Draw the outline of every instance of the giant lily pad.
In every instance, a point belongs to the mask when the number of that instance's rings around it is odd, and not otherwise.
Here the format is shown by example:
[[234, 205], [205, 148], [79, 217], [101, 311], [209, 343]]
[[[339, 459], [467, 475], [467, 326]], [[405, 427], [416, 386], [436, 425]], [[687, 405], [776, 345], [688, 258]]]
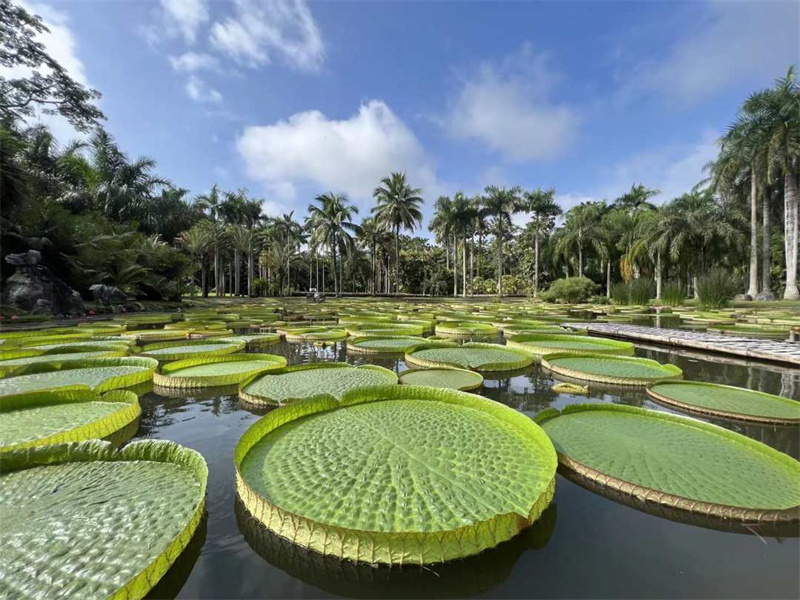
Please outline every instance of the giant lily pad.
[[682, 375], [681, 369], [671, 364], [662, 364], [650, 359], [592, 354], [553, 353], [543, 356], [542, 365], [557, 374], [581, 380], [595, 381], [619, 385], [643, 386], [653, 382], [668, 379], [679, 379]]
[[325, 327], [302, 327], [280, 330], [284, 335], [287, 342], [327, 341], [337, 341], [346, 339], [348, 335], [347, 331], [343, 329], [332, 329]]
[[16, 394], [36, 391], [53, 390], [76, 385], [84, 385], [99, 392], [136, 385], [150, 380], [158, 363], [155, 359], [141, 357], [113, 357], [88, 359], [76, 362], [55, 365], [47, 364], [33, 364], [26, 369], [31, 373], [22, 374], [25, 370], [18, 371], [13, 377], [0, 378], [0, 397]]
[[437, 336], [441, 336], [455, 338], [469, 338], [475, 336], [495, 336], [498, 332], [498, 328], [487, 323], [473, 322], [444, 322], [436, 325], [435, 332]]
[[490, 372], [495, 371], [507, 371], [519, 369], [529, 366], [533, 361], [532, 355], [524, 351], [496, 344], [468, 343], [458, 347], [451, 345], [434, 343], [417, 347], [406, 352], [405, 357], [406, 362], [424, 367], [434, 368], [439, 367], [458, 367]]
[[235, 342], [245, 342], [247, 349], [254, 349], [263, 347], [280, 342], [281, 336], [277, 333], [265, 333], [267, 334], [231, 336], [219, 338], [217, 341], [224, 342], [230, 341]]
[[161, 372], [154, 375], [154, 385], [173, 388], [192, 388], [224, 386], [237, 384], [255, 375], [287, 366], [287, 362], [284, 357], [268, 354], [252, 354], [231, 354], [220, 356], [199, 357], [168, 363], [162, 367]]
[[4, 454], [0, 469], [0, 520], [3, 532], [0, 541], [0, 595], [11, 598], [108, 598], [132, 600], [143, 598], [167, 571], [191, 539], [203, 515], [208, 472], [204, 459], [196, 452], [166, 440], [135, 441], [117, 452], [109, 443], [96, 441], [32, 448]]
[[761, 392], [731, 386], [689, 381], [669, 381], [655, 384], [647, 389], [648, 394], [661, 404], [690, 413], [758, 423], [794, 425], [800, 424], [800, 402]]
[[0, 453], [33, 446], [79, 441], [106, 437], [124, 428], [137, 419], [141, 411], [136, 394], [129, 391], [114, 391], [101, 395], [85, 386], [75, 386], [56, 391], [41, 391], [24, 393], [0, 398]]
[[473, 555], [510, 538], [536, 520], [553, 497], [556, 455], [550, 442], [538, 426], [518, 412], [478, 396], [457, 391], [418, 386], [381, 386], [350, 391], [338, 403], [330, 398], [306, 399], [265, 415], [243, 435], [235, 451], [237, 490], [246, 508], [273, 531], [299, 545], [327, 555], [363, 562], [393, 564], [427, 564]]
[[0, 376], [7, 376], [19, 372], [29, 370], [33, 365], [42, 366], [47, 365], [48, 367], [59, 368], [63, 365], [67, 365], [81, 362], [87, 359], [106, 357], [123, 356], [127, 354], [127, 348], [123, 350], [114, 348], [101, 351], [89, 352], [76, 352], [60, 354], [47, 354], [30, 357], [5, 360], [0, 361]]
[[246, 348], [244, 341], [215, 343], [200, 341], [195, 342], [168, 342], [153, 344], [146, 346], [142, 349], [141, 355], [154, 358], [160, 361], [172, 361], [203, 356], [216, 356], [230, 354]]
[[507, 342], [507, 346], [523, 349], [538, 355], [553, 353], [582, 353], [628, 355], [634, 355], [634, 345], [629, 342], [586, 336], [530, 333], [526, 334], [512, 335]]
[[360, 387], [391, 384], [397, 384], [397, 374], [387, 369], [374, 365], [362, 365], [357, 367], [344, 363], [313, 363], [291, 366], [275, 370], [265, 375], [255, 377], [241, 385], [239, 395], [242, 400], [255, 404], [279, 405], [305, 398], [322, 397], [338, 400], [347, 392]]
[[379, 337], [363, 336], [349, 340], [347, 344], [347, 348], [349, 352], [365, 354], [376, 354], [403, 353], [409, 348], [413, 347], [426, 343], [426, 339], [421, 337], [404, 336], [388, 337]]
[[800, 462], [762, 443], [720, 427], [685, 417], [621, 405], [568, 405], [559, 416], [556, 410], [543, 411], [537, 419], [554, 443], [564, 475], [591, 489], [609, 489], [623, 492], [637, 502], [666, 505], [678, 509], [740, 521], [800, 521]]
[[399, 373], [399, 383], [407, 385], [420, 385], [467, 391], [478, 389], [483, 385], [484, 378], [481, 374], [467, 369], [449, 368], [421, 369], [410, 369]]

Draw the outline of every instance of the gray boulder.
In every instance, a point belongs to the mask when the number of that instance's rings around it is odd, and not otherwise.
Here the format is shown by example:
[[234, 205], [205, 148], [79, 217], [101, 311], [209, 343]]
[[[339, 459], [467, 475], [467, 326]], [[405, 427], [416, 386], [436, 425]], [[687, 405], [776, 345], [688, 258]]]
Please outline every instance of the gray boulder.
[[734, 297], [735, 302], [736, 301], [751, 301], [754, 299], [748, 294], [739, 294]]
[[45, 265], [40, 264], [41, 254], [35, 250], [30, 250], [25, 253], [8, 255], [5, 259], [7, 263], [16, 267], [16, 271], [6, 282], [3, 293], [5, 303], [22, 310], [31, 311], [36, 309], [40, 314], [48, 310], [54, 314], [84, 314], [84, 305], [79, 293], [74, 290], [60, 279]]
[[761, 292], [755, 297], [756, 301], [773, 301], [776, 299], [775, 295], [771, 292]]
[[124, 304], [127, 300], [127, 296], [123, 291], [116, 287], [112, 286], [107, 286], [103, 284], [94, 284], [89, 288], [92, 293], [94, 298], [100, 305], [107, 306], [118, 304]]

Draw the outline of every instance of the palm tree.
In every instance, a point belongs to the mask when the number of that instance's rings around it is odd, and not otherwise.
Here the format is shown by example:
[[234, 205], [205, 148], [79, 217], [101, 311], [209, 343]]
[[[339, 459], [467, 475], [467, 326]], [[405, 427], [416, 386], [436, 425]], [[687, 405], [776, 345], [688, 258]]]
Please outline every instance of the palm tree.
[[246, 256], [249, 265], [252, 259], [250, 255], [253, 239], [253, 231], [240, 225], [230, 225], [227, 230], [228, 236], [234, 251], [234, 266], [235, 280], [233, 293], [238, 296], [241, 295], [241, 257]]
[[784, 299], [800, 300], [800, 292], [797, 285], [798, 251], [800, 217], [798, 205], [798, 172], [800, 172], [800, 86], [797, 82], [793, 65], [788, 71], [786, 76], [777, 80], [773, 88], [755, 93], [741, 106], [744, 113], [756, 116], [763, 125], [764, 138], [767, 142], [767, 179], [770, 183], [782, 174], [784, 185], [784, 239], [786, 267], [786, 280]]
[[209, 250], [212, 244], [212, 239], [206, 227], [201, 224], [197, 224], [190, 229], [182, 233], [177, 239], [178, 243], [184, 248], [197, 263], [201, 272], [201, 293], [204, 298], [208, 296], [207, 278], [206, 269], [206, 258]]
[[[434, 216], [429, 225], [429, 230], [436, 233], [437, 240], [445, 246], [446, 255], [448, 262], [451, 243], [456, 239], [456, 220], [453, 200], [446, 196], [441, 196], [437, 200], [434, 206], [435, 209]], [[457, 251], [453, 242], [453, 296], [457, 296]], [[446, 268], [449, 268], [449, 261], [448, 264]]]
[[567, 257], [571, 253], [577, 253], [578, 259], [578, 277], [583, 277], [584, 269], [584, 252], [589, 244], [593, 244], [598, 234], [599, 224], [603, 211], [602, 203], [590, 202], [583, 202], [579, 205], [574, 207], [567, 212], [563, 230], [564, 232], [558, 243], [557, 252]]
[[319, 196], [314, 200], [319, 205], [309, 205], [308, 210], [309, 216], [308, 227], [311, 232], [312, 243], [322, 246], [326, 245], [330, 248], [333, 262], [334, 280], [334, 294], [340, 297], [342, 290], [342, 276], [341, 259], [342, 253], [352, 246], [353, 240], [350, 232], [357, 232], [358, 226], [352, 221], [358, 212], [357, 207], [352, 206], [346, 195], [330, 192]]
[[374, 190], [373, 196], [378, 204], [371, 210], [378, 222], [393, 231], [395, 240], [395, 293], [399, 293], [401, 284], [400, 277], [400, 266], [399, 235], [401, 229], [414, 230], [416, 226], [422, 222], [421, 206], [424, 201], [420, 195], [422, 189], [412, 188], [407, 182], [405, 173], [396, 172], [381, 180], [381, 185]]
[[216, 293], [219, 296], [223, 287], [223, 272], [220, 257], [220, 243], [224, 237], [220, 222], [220, 209], [222, 202], [222, 196], [216, 183], [208, 194], [201, 195], [196, 198], [195, 203], [202, 211], [206, 212], [210, 221], [214, 226], [211, 231], [214, 241], [214, 265], [215, 285]]
[[485, 190], [485, 195], [482, 200], [482, 208], [485, 215], [490, 218], [490, 230], [494, 234], [497, 247], [497, 285], [498, 295], [501, 299], [503, 295], [502, 283], [503, 267], [503, 253], [505, 238], [510, 232], [512, 227], [511, 216], [524, 210], [524, 204], [521, 198], [521, 188], [515, 187], [508, 189], [489, 185]]
[[473, 226], [474, 220], [477, 212], [472, 202], [461, 192], [457, 192], [454, 196], [452, 206], [452, 212], [453, 230], [456, 237], [461, 237], [462, 249], [462, 297], [466, 297], [467, 285], [467, 241]]
[[377, 271], [379, 265], [378, 258], [378, 251], [380, 246], [386, 243], [386, 232], [382, 229], [374, 218], [370, 217], [366, 217], [362, 221], [357, 232], [357, 240], [369, 248], [370, 254], [371, 276], [370, 280], [369, 291], [373, 295], [377, 292], [379, 284], [379, 279]]
[[538, 296], [539, 282], [540, 237], [554, 226], [556, 217], [562, 214], [562, 208], [554, 201], [555, 190], [551, 189], [544, 191], [540, 189], [524, 193], [525, 208], [532, 216], [529, 226], [534, 228], [534, 297]]

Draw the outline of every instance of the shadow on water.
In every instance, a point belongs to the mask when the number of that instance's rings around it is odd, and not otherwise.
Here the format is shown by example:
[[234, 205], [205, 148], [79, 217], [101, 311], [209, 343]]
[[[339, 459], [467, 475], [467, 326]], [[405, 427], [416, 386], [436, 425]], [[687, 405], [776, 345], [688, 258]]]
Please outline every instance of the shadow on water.
[[506, 579], [521, 555], [528, 550], [542, 549], [547, 545], [556, 527], [557, 509], [555, 503], [551, 504], [534, 524], [509, 541], [471, 558], [423, 566], [407, 565], [400, 567], [376, 566], [339, 559], [302, 548], [272, 532], [251, 515], [237, 497], [234, 507], [238, 525], [247, 543], [270, 564], [303, 581], [325, 592], [351, 598], [455, 598], [474, 595], [488, 591]]
[[207, 530], [208, 514], [205, 513], [188, 545], [178, 557], [171, 567], [146, 596], [146, 600], [165, 600], [175, 598], [183, 587], [188, 579], [200, 554], [206, 539]]

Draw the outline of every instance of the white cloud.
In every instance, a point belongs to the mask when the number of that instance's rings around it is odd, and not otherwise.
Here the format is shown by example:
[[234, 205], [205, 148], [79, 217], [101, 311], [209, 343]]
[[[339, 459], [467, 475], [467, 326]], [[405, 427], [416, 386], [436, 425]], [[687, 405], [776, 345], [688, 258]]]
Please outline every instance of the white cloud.
[[719, 134], [715, 132], [707, 132], [700, 140], [691, 144], [676, 144], [638, 153], [634, 156], [617, 164], [613, 171], [612, 179], [604, 187], [601, 197], [612, 200], [630, 189], [632, 184], [641, 183], [650, 188], [658, 189], [661, 193], [653, 199], [657, 203], [668, 201], [689, 191], [708, 176], [703, 169], [705, 165], [717, 157], [718, 149], [716, 142]]
[[213, 46], [241, 63], [255, 67], [270, 63], [276, 55], [289, 65], [303, 70], [312, 71], [319, 69], [324, 58], [324, 46], [321, 35], [305, 0], [235, 0], [234, 15], [214, 24], [211, 31], [211, 42]]
[[423, 189], [425, 197], [434, 197], [439, 188], [433, 170], [427, 163], [424, 151], [414, 134], [382, 100], [372, 100], [362, 105], [356, 114], [345, 120], [333, 120], [318, 111], [308, 111], [293, 115], [287, 120], [264, 126], [247, 126], [235, 144], [249, 176], [264, 183], [269, 193], [278, 201], [289, 202], [297, 198], [299, 186], [311, 186], [316, 193], [329, 190], [346, 193], [357, 200], [371, 197], [372, 192], [381, 179], [393, 171], [407, 171], [412, 184]]
[[661, 93], [672, 99], [689, 103], [705, 99], [740, 82], [767, 84], [784, 74], [789, 65], [798, 61], [798, 31], [800, 27], [800, 10], [796, 2], [780, 2], [760, 0], [747, 2], [710, 2], [704, 5], [705, 15], [683, 29], [683, 35], [673, 44], [665, 58], [641, 62], [627, 75], [623, 93], [646, 91]]
[[169, 56], [170, 63], [174, 70], [180, 72], [193, 72], [205, 69], [210, 71], [218, 67], [218, 61], [214, 56], [204, 53], [196, 53], [190, 51], [178, 56]]
[[451, 134], [458, 138], [480, 140], [492, 149], [501, 153], [509, 160], [521, 162], [555, 157], [563, 153], [577, 137], [580, 119], [574, 109], [566, 105], [553, 102], [551, 96], [559, 77], [550, 69], [548, 55], [536, 54], [530, 44], [524, 44], [521, 50], [498, 64], [489, 62], [482, 64], [475, 75], [466, 79], [445, 123]]
[[[78, 56], [78, 46], [76, 38], [69, 26], [68, 18], [66, 14], [47, 4], [22, 2], [18, 4], [29, 12], [41, 16], [49, 31], [35, 35], [35, 39], [44, 45], [49, 55], [65, 68], [74, 80], [90, 88], [91, 86], [86, 73], [84, 64]], [[53, 115], [38, 113], [30, 122], [41, 123], [49, 127], [58, 141], [63, 143], [81, 136], [68, 121], [59, 115]], [[31, 68], [23, 67], [16, 67], [12, 68], [0, 67], [0, 72], [7, 78], [27, 77], [31, 72]]]
[[220, 92], [208, 86], [203, 80], [193, 74], [188, 80], [185, 86], [186, 93], [193, 101], [204, 103], [218, 103], [222, 102], [222, 96]]
[[161, 0], [161, 4], [170, 23], [177, 27], [180, 33], [187, 43], [192, 43], [196, 40], [197, 33], [202, 24], [209, 20], [209, 12], [205, 0]]

